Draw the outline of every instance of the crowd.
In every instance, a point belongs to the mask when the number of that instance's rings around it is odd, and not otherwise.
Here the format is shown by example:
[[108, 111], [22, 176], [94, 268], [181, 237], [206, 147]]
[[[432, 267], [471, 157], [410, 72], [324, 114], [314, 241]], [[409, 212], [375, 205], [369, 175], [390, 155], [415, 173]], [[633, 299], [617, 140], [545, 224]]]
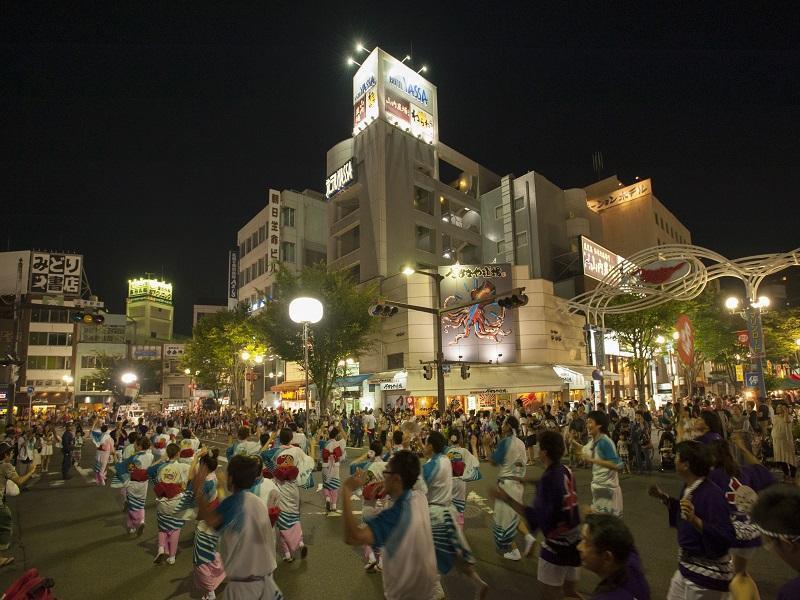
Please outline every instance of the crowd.
[[[757, 582], [748, 569], [748, 561], [761, 545], [767, 545], [798, 570], [800, 493], [794, 485], [796, 462], [794, 405], [768, 401], [752, 402], [733, 397], [683, 399], [657, 409], [652, 402], [617, 401], [595, 407], [589, 400], [556, 406], [517, 403], [490, 411], [449, 410], [416, 416], [409, 411], [333, 411], [320, 416], [302, 411], [205, 411], [150, 414], [134, 422], [112, 413], [90, 421], [69, 415], [45, 415], [23, 427], [9, 426], [0, 445], [0, 486], [8, 496], [48, 466], [57, 448], [64, 478], [79, 462], [82, 443], [95, 447], [94, 483], [117, 489], [129, 536], [142, 536], [149, 490], [156, 499], [158, 540], [153, 562], [174, 565], [180, 531], [194, 521], [193, 580], [205, 599], [211, 600], [224, 579], [227, 598], [282, 598], [273, 578], [279, 559], [289, 562], [308, 556], [302, 530], [301, 489], [313, 489], [324, 495], [326, 510], [342, 513], [345, 543], [362, 547], [365, 571], [382, 573], [386, 598], [444, 598], [442, 579], [460, 574], [473, 584], [476, 598], [484, 598], [488, 590], [463, 531], [467, 486], [482, 477], [481, 462], [497, 465], [492, 532], [498, 554], [514, 562], [533, 552], [537, 532], [541, 532], [537, 576], [541, 598], [576, 598], [581, 566], [600, 575], [600, 581], [591, 598], [650, 598], [649, 588], [631, 531], [625, 526], [620, 475], [658, 469], [674, 471], [684, 487], [675, 499], [654, 485], [649, 494], [666, 506], [668, 523], [676, 529], [680, 552], [668, 599], [757, 598]], [[591, 497], [582, 509], [573, 474], [574, 468], [591, 468]], [[230, 437], [223, 476], [217, 449], [203, 448], [199, 436]], [[4, 500], [0, 506], [0, 549], [10, 541], [11, 517]], [[800, 579], [786, 584], [779, 598], [799, 597]], [[531, 506], [522, 503], [526, 484], [537, 488]], [[365, 449], [346, 466], [347, 446]], [[528, 467], [536, 462], [545, 470], [537, 480], [530, 476]], [[784, 476], [785, 484], [777, 484], [771, 468]]]

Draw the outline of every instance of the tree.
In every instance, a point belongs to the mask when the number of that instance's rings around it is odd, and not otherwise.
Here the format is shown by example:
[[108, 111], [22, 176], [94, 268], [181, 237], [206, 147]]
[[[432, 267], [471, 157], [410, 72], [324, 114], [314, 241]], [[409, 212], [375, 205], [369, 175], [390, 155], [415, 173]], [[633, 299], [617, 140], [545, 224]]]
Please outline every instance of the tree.
[[161, 362], [157, 360], [135, 360], [116, 355], [111, 355], [104, 353], [95, 353], [95, 371], [86, 378], [92, 387], [105, 391], [110, 391], [118, 403], [122, 402], [125, 397], [125, 391], [126, 385], [122, 383], [122, 375], [129, 372], [136, 375], [140, 394], [155, 393], [161, 392], [162, 371]]
[[762, 324], [764, 336], [766, 358], [772, 362], [790, 365], [798, 365], [798, 353], [800, 349], [795, 342], [800, 338], [800, 307], [792, 307], [766, 311], [762, 313]]
[[349, 357], [364, 354], [372, 348], [370, 337], [377, 327], [375, 319], [368, 315], [368, 307], [374, 302], [377, 292], [374, 285], [358, 286], [345, 273], [328, 271], [325, 265], [320, 263], [294, 274], [281, 266], [277, 272], [273, 291], [276, 298], [254, 317], [254, 325], [263, 337], [270, 340], [273, 351], [286, 360], [303, 363], [302, 325], [291, 322], [288, 307], [292, 299], [305, 295], [319, 299], [325, 308], [321, 322], [310, 326], [309, 378], [315, 384], [322, 411], [326, 408], [338, 371], [339, 362]]
[[193, 330], [193, 339], [187, 343], [182, 364], [196, 374], [197, 384], [203, 388], [213, 390], [217, 398], [222, 390], [229, 389], [231, 393], [231, 399], [234, 404], [243, 398], [243, 389], [246, 366], [239, 356], [245, 349], [252, 354], [265, 354], [269, 344], [262, 331], [256, 329], [246, 307], [241, 305], [233, 310], [219, 312], [206, 316], [197, 323]]
[[[658, 306], [623, 314], [610, 314], [605, 317], [605, 326], [613, 331], [621, 347], [632, 353], [633, 357], [627, 360], [634, 374], [640, 402], [645, 399], [647, 369], [657, 348], [656, 338], [660, 335], [671, 335], [678, 312], [677, 303], [667, 303]], [[617, 303], [623, 304], [633, 299], [622, 295], [612, 306]]]

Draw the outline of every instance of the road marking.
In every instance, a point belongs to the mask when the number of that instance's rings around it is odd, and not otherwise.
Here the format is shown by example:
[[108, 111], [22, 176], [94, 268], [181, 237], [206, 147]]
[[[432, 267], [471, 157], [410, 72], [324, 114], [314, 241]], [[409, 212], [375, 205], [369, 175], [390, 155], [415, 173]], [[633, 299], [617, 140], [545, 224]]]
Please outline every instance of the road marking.
[[490, 515], [494, 513], [493, 509], [489, 505], [488, 500], [484, 498], [475, 492], [474, 491], [470, 491], [467, 497], [467, 501], [469, 501], [478, 506], [481, 510]]
[[64, 485], [65, 482], [62, 480], [58, 480], [56, 481], [50, 482], [49, 486], [52, 487], [58, 487]]

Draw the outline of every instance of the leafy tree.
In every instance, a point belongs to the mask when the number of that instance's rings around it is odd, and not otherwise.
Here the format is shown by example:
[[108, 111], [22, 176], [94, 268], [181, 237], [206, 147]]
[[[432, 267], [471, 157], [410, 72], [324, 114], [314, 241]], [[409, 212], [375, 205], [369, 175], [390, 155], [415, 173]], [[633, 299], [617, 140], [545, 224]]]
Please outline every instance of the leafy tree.
[[136, 360], [125, 358], [121, 356], [102, 353], [95, 354], [96, 366], [94, 372], [86, 379], [96, 388], [106, 391], [110, 391], [118, 403], [122, 402], [125, 397], [125, 389], [126, 385], [121, 382], [122, 375], [129, 372], [136, 374], [141, 394], [156, 393], [161, 392], [162, 370], [161, 360]]
[[766, 358], [772, 362], [798, 366], [798, 354], [800, 350], [795, 341], [800, 338], [800, 307], [792, 307], [766, 311], [762, 313], [762, 324], [764, 335]]
[[[676, 303], [667, 303], [655, 307], [624, 314], [610, 314], [605, 317], [605, 326], [613, 331], [621, 347], [633, 354], [628, 363], [633, 371], [640, 400], [644, 400], [646, 396], [646, 379], [648, 368], [658, 347], [655, 339], [660, 335], [669, 335], [674, 328], [674, 324], [678, 313], [678, 307]], [[618, 298], [617, 303], [622, 303], [632, 300], [625, 296]]]
[[196, 380], [200, 387], [213, 390], [218, 398], [222, 390], [227, 389], [231, 390], [231, 399], [234, 404], [238, 402], [244, 397], [243, 390], [246, 366], [239, 356], [245, 349], [252, 354], [265, 354], [268, 344], [263, 331], [256, 329], [246, 307], [242, 305], [233, 310], [218, 312], [207, 316], [198, 322], [193, 331], [193, 339], [187, 343], [183, 360], [183, 364], [193, 372], [197, 373]]
[[334, 380], [339, 373], [338, 363], [350, 356], [357, 356], [365, 353], [371, 349], [371, 334], [376, 330], [376, 319], [370, 317], [367, 311], [377, 295], [375, 286], [359, 286], [345, 273], [328, 271], [325, 265], [320, 263], [294, 274], [281, 266], [278, 270], [273, 290], [276, 298], [253, 318], [255, 327], [265, 339], [269, 339], [273, 350], [285, 360], [294, 361], [302, 365], [304, 357], [302, 338], [302, 325], [292, 322], [289, 317], [289, 303], [296, 297], [305, 295], [317, 298], [322, 302], [324, 309], [323, 319], [318, 323], [310, 326], [309, 377], [316, 387], [321, 409], [325, 409], [333, 389]]

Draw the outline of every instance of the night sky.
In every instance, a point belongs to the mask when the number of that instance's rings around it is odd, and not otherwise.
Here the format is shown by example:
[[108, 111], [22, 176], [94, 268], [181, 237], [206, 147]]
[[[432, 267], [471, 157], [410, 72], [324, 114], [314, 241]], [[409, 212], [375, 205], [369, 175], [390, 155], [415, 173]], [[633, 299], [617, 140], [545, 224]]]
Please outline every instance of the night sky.
[[380, 46], [400, 59], [413, 48], [413, 65], [429, 65], [428, 78], [438, 87], [440, 139], [501, 175], [536, 170], [564, 188], [593, 182], [592, 152], [603, 152], [606, 175], [652, 177], [655, 193], [690, 229], [696, 242], [731, 256], [788, 250], [800, 245], [796, 192], [800, 167], [800, 45], [797, 38], [798, 14], [735, 3], [717, 15], [711, 7], [667, 12], [610, 2], [503, 5], [455, 3], [324, 3], [327, 9], [307, 12], [260, 3], [212, 9], [210, 3], [124, 3], [131, 8], [107, 13], [102, 2], [80, 11], [80, 3], [4, 3], [0, 17], [2, 136], [0, 162], [0, 249], [50, 248], [81, 251], [93, 291], [114, 311], [123, 311], [127, 277], [150, 272], [175, 283], [177, 333], [190, 333], [191, 305], [201, 298], [226, 296], [227, 250], [234, 244], [236, 230], [263, 206], [267, 188], [322, 189], [326, 150], [351, 134], [351, 68], [345, 64], [356, 42]]

